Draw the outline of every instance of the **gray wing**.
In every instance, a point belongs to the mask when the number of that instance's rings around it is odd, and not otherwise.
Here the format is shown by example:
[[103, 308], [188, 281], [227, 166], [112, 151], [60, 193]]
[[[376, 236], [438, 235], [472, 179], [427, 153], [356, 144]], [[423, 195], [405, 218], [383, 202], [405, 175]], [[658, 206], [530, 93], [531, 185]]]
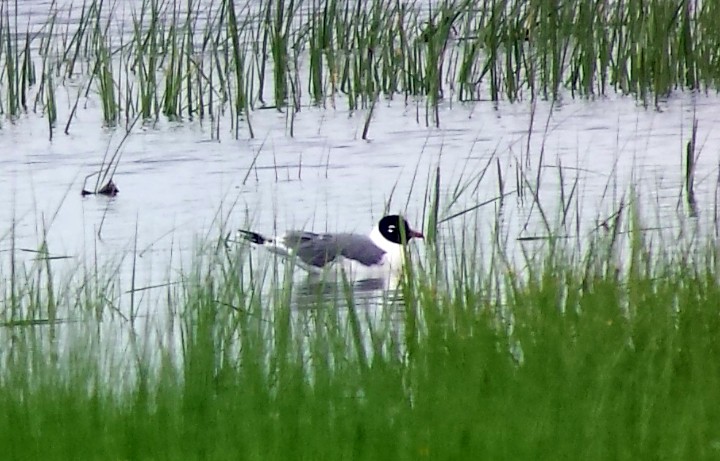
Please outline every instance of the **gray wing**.
[[333, 261], [340, 255], [340, 250], [334, 236], [327, 234], [318, 234], [309, 232], [295, 231], [290, 231], [283, 236], [284, 243], [287, 247], [292, 249], [300, 260], [309, 265], [320, 268]]
[[319, 234], [308, 232], [293, 231], [287, 233], [284, 237], [284, 242], [286, 246], [293, 249], [301, 260], [306, 264], [320, 268], [333, 261], [339, 256], [354, 260], [365, 265], [379, 264], [386, 252], [376, 246], [368, 236], [353, 234]]
[[368, 236], [355, 234], [339, 234], [334, 237], [340, 249], [340, 253], [343, 257], [357, 261], [362, 264], [368, 266], [380, 263], [385, 255], [385, 251], [378, 247], [373, 242]]

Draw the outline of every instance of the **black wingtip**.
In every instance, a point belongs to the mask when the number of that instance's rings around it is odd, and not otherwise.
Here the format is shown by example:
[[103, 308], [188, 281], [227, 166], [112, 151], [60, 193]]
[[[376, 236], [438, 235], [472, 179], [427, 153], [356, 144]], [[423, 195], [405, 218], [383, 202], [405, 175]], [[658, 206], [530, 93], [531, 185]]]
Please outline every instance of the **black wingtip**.
[[242, 230], [238, 230], [238, 234], [245, 240], [255, 244], [262, 245], [266, 243], [267, 239], [260, 234], [254, 232], [240, 229]]

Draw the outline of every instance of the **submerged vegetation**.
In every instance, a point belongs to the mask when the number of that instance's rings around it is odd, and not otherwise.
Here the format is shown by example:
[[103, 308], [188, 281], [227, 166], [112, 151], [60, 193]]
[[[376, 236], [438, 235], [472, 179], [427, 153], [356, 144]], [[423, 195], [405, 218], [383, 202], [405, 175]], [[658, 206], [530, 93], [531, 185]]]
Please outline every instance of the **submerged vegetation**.
[[[63, 5], [53, 0], [45, 21], [38, 21], [36, 11], [29, 18], [20, 14], [18, 2], [3, 2], [0, 11], [0, 109], [13, 120], [28, 110], [46, 115], [51, 133], [59, 120], [68, 133], [78, 110], [93, 99], [107, 125], [128, 124], [138, 115], [147, 120], [188, 118], [212, 121], [214, 127], [221, 116], [229, 114], [236, 137], [245, 126], [252, 137], [251, 110], [268, 106], [294, 114], [307, 104], [346, 105], [348, 109], [371, 108], [378, 98], [395, 98], [425, 106], [425, 124], [439, 124], [438, 105], [443, 101], [557, 98], [566, 95], [589, 97], [611, 93], [630, 94], [649, 105], [679, 89], [717, 91], [720, 75], [720, 9], [716, 2], [649, 0], [577, 2], [549, 0], [402, 2], [394, 0], [260, 0], [253, 2], [230, 0], [140, 0], [131, 4], [101, 0], [86, 0]], [[59, 90], [69, 100], [58, 106]]]
[[[250, 267], [247, 253], [204, 248], [197, 262], [164, 289], [163, 301], [138, 311], [143, 290], [133, 288], [119, 307], [117, 277], [89, 267], [64, 285], [53, 281], [46, 247], [28, 268], [20, 263], [5, 277], [0, 382], [0, 441], [5, 459], [263, 459], [441, 459], [483, 456], [495, 459], [562, 458], [587, 459], [715, 459], [720, 448], [717, 436], [720, 377], [720, 290], [715, 249], [694, 242], [668, 251], [635, 229], [612, 228], [611, 235], [597, 234], [582, 254], [553, 240], [515, 264], [499, 243], [485, 255], [470, 241], [449, 244], [456, 259], [448, 266], [428, 253], [416, 260], [397, 292], [374, 298], [342, 284], [323, 294], [291, 279], [273, 279], [273, 288], [264, 287], [274, 272]], [[440, 233], [438, 243], [451, 239]], [[62, 318], [80, 322], [57, 323]]]

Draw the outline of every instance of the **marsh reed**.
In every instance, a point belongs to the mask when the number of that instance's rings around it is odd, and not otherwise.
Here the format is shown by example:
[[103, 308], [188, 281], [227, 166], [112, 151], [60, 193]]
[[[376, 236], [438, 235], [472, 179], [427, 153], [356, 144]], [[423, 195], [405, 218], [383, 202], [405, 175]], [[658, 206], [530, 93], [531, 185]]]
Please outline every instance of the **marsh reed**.
[[[234, 0], [142, 0], [123, 10], [103, 0], [86, 0], [74, 10], [53, 2], [44, 23], [20, 17], [17, 3], [4, 2], [0, 8], [0, 105], [5, 115], [12, 118], [29, 111], [48, 114], [51, 127], [58, 116], [66, 119], [66, 128], [77, 111], [57, 113], [57, 90], [79, 81], [84, 88], [80, 97], [99, 100], [103, 124], [110, 125], [133, 119], [138, 112], [146, 120], [232, 117], [235, 137], [250, 134], [249, 112], [263, 106], [297, 113], [305, 104], [344, 106], [350, 110], [370, 108], [378, 97], [408, 101], [420, 98], [426, 105], [425, 124], [439, 124], [438, 105], [443, 101], [553, 99], [562, 96], [593, 97], [615, 93], [631, 95], [650, 106], [678, 90], [716, 91], [720, 74], [720, 11], [714, 2], [673, 2], [669, 0], [574, 2], [512, 0], [473, 2], [466, 0], [447, 0], [431, 4], [390, 0], [260, 0], [251, 3]], [[35, 68], [40, 64], [44, 68], [39, 91]], [[43, 93], [31, 109], [27, 104], [30, 95]]]

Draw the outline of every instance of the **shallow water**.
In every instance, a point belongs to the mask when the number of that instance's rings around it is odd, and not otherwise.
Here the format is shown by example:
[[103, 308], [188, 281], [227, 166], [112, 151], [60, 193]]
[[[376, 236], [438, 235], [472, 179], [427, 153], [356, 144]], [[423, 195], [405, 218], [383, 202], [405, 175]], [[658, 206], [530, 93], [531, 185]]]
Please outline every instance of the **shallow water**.
[[[261, 110], [253, 115], [256, 138], [210, 140], [209, 128], [196, 123], [168, 123], [137, 129], [125, 143], [115, 181], [121, 191], [116, 198], [79, 197], [85, 176], [97, 169], [107, 149], [113, 151], [123, 134], [100, 126], [90, 108], [70, 135], [47, 140], [43, 119], [32, 114], [3, 127], [0, 147], [5, 153], [0, 172], [0, 195], [5, 199], [0, 215], [6, 233], [14, 221], [16, 247], [36, 248], [45, 228], [51, 254], [76, 256], [88, 253], [128, 252], [136, 245], [142, 256], [153, 256], [154, 266], [164, 268], [169, 249], [190, 250], [196, 237], [219, 234], [219, 221], [227, 221], [227, 230], [248, 226], [263, 233], [297, 227], [318, 231], [368, 231], [392, 197], [388, 210], [406, 213], [410, 223], [422, 228], [426, 189], [439, 165], [441, 177], [441, 219], [499, 195], [497, 161], [504, 179], [506, 193], [521, 189], [525, 193], [511, 195], [504, 201], [503, 220], [510, 238], [545, 234], [540, 211], [532, 199], [540, 163], [539, 198], [543, 211], [554, 227], [559, 221], [560, 165], [567, 197], [577, 177], [578, 206], [569, 211], [574, 224], [576, 211], [582, 227], [593, 228], [599, 219], [610, 215], [633, 187], [644, 209], [658, 215], [668, 227], [687, 214], [682, 197], [685, 147], [690, 137], [693, 113], [699, 122], [696, 191], [700, 220], [711, 223], [720, 143], [718, 97], [677, 97], [661, 111], [646, 110], [629, 99], [568, 102], [550, 112], [550, 103], [538, 103], [531, 131], [529, 103], [503, 104], [478, 103], [443, 108], [441, 128], [428, 128], [416, 122], [413, 108], [391, 101], [376, 109], [370, 129], [370, 141], [359, 140], [365, 114], [308, 107], [297, 116], [293, 137], [289, 136], [284, 114]], [[480, 233], [488, 233], [494, 224], [496, 203], [465, 215], [472, 223], [479, 214]], [[456, 186], [467, 186], [453, 203]], [[11, 242], [5, 237], [2, 244], [6, 250]]]
[[[119, 167], [114, 178], [121, 192], [114, 198], [80, 196], [85, 176], [98, 170], [105, 155], [111, 156], [123, 138], [124, 130], [102, 127], [99, 103], [92, 95], [83, 102], [67, 136], [59, 128], [51, 141], [45, 118], [33, 112], [3, 124], [0, 139], [0, 196], [5, 204], [0, 210], [0, 252], [16, 248], [35, 250], [45, 238], [51, 256], [70, 256], [52, 263], [58, 270], [119, 263], [121, 294], [138, 287], [163, 284], [189, 262], [197, 241], [215, 237], [243, 226], [268, 234], [294, 227], [317, 231], [367, 231], [386, 210], [404, 213], [414, 227], [424, 227], [430, 188], [440, 167], [440, 219], [500, 196], [499, 177], [504, 179], [505, 201], [492, 203], [440, 225], [441, 242], [450, 245], [462, 229], [476, 235], [481, 245], [490, 246], [497, 221], [512, 253], [520, 244], [516, 239], [548, 236], [547, 220], [551, 234], [582, 238], [634, 196], [646, 216], [675, 236], [688, 222], [708, 233], [713, 231], [720, 146], [720, 98], [713, 95], [678, 94], [654, 109], [645, 108], [630, 97], [508, 103], [477, 102], [464, 104], [445, 102], [440, 109], [440, 128], [425, 126], [425, 102], [381, 101], [374, 110], [367, 141], [361, 139], [366, 111], [349, 112], [341, 100], [336, 109], [306, 106], [295, 117], [291, 136], [289, 115], [273, 110], [255, 110], [251, 115], [254, 139], [243, 125], [236, 140], [228, 116], [220, 119], [219, 128], [206, 121], [162, 122], [136, 127], [122, 146]], [[693, 119], [698, 120], [698, 159], [695, 188], [699, 216], [691, 221], [683, 197], [685, 146], [690, 139]], [[21, 2], [20, 20], [40, 29], [45, 20], [49, 2]], [[58, 94], [58, 128], [64, 127], [78, 90], [69, 82]], [[119, 2], [113, 27], [128, 32], [131, 7]], [[79, 11], [60, 4], [61, 21], [71, 23]], [[33, 252], [18, 253], [18, 258], [33, 259]], [[10, 258], [2, 258], [2, 270], [7, 273]], [[563, 196], [571, 205], [562, 211]], [[152, 314], [153, 304], [148, 302], [146, 314]]]

